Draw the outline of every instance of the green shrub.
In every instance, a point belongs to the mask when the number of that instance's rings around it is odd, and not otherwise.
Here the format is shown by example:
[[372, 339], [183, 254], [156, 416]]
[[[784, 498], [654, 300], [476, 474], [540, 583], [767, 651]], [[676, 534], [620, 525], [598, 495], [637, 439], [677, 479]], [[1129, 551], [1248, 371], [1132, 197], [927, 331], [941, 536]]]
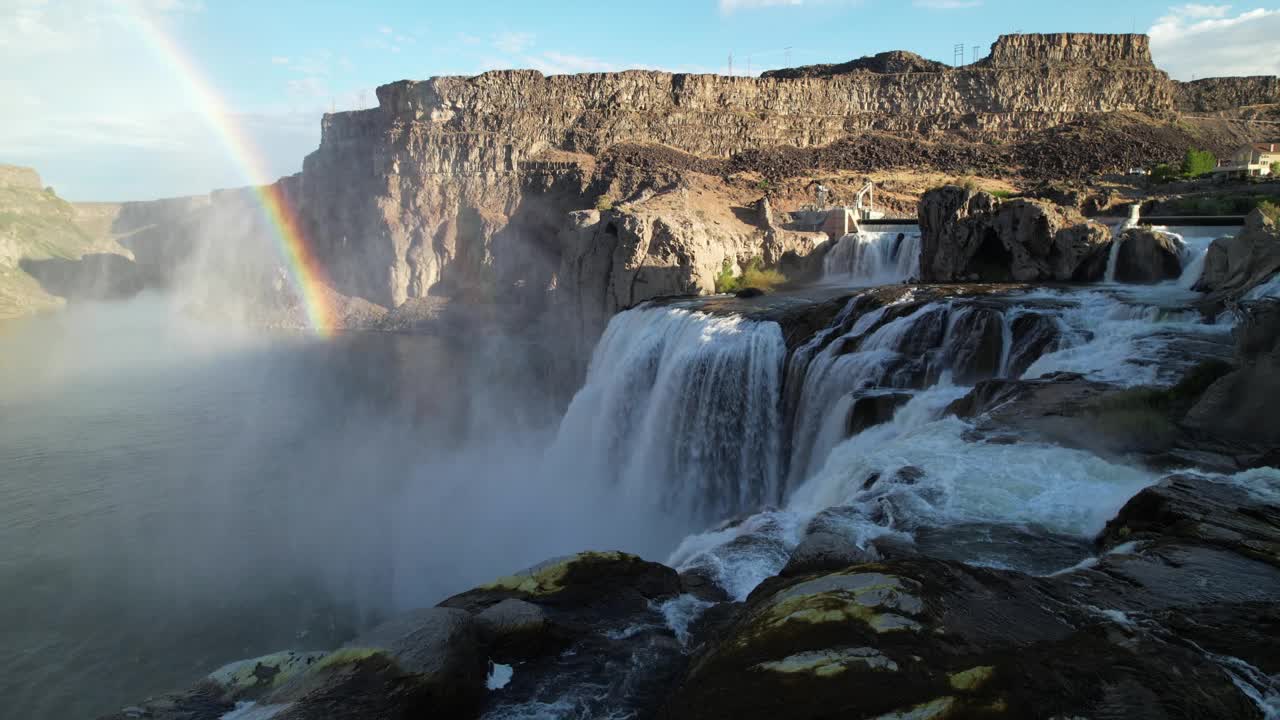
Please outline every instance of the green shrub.
[[1268, 201], [1262, 201], [1258, 203], [1257, 208], [1267, 217], [1275, 223], [1280, 224], [1280, 204]]
[[993, 196], [1000, 199], [1007, 199], [1013, 196], [1015, 194], [1011, 191], [1007, 190], [1002, 190], [998, 189], [996, 190], [989, 190], [988, 192]]
[[741, 274], [735, 276], [730, 259], [724, 259], [721, 270], [715, 279], [714, 284], [716, 293], [731, 293], [750, 288], [768, 291], [787, 282], [786, 276], [778, 270], [765, 268], [762, 258], [754, 257], [748, 262], [746, 267]]
[[1270, 172], [1273, 177], [1280, 177], [1280, 161], [1270, 163]]
[[601, 195], [596, 202], [595, 209], [601, 212], [604, 212], [613, 209], [614, 205], [613, 199], [607, 195]]
[[739, 279], [740, 288], [754, 288], [762, 290], [772, 290], [775, 286], [785, 283], [787, 279], [784, 274], [777, 270], [764, 268], [762, 259], [758, 257], [750, 261], [747, 268]]
[[1192, 148], [1187, 150], [1181, 165], [1181, 174], [1187, 177], [1199, 177], [1211, 173], [1217, 165], [1217, 158], [1210, 152]]
[[739, 288], [738, 281], [734, 274], [731, 262], [727, 257], [723, 262], [721, 271], [716, 277], [714, 283], [716, 293], [727, 293], [736, 292]]

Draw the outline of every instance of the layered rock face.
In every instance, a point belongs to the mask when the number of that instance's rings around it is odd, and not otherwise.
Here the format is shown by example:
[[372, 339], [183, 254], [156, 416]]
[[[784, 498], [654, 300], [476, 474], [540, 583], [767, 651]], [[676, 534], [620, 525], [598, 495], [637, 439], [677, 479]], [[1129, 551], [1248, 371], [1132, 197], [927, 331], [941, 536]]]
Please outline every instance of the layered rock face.
[[1110, 242], [1110, 230], [1105, 226], [1087, 221], [1077, 212], [1042, 200], [1018, 199], [1003, 202], [986, 192], [976, 192], [956, 186], [948, 186], [925, 193], [920, 203], [921, 254], [920, 265], [923, 282], [981, 281], [985, 282], [1090, 281], [1101, 279], [1105, 266], [1105, 252]]
[[1179, 110], [1194, 112], [1221, 112], [1245, 106], [1280, 103], [1280, 76], [1248, 76], [1236, 77], [1206, 78], [1189, 82], [1175, 82], [1175, 102]]
[[[493, 72], [470, 78], [442, 77], [420, 82], [402, 81], [379, 88], [377, 109], [325, 116], [321, 147], [307, 158], [299, 183], [301, 202], [337, 290], [391, 307], [427, 294], [454, 295], [478, 288], [503, 295], [516, 287], [529, 304], [567, 295], [571, 306], [597, 296], [561, 274], [566, 268], [564, 239], [582, 238], [584, 216], [569, 213], [591, 209], [603, 195], [616, 203], [639, 191], [663, 189], [653, 178], [621, 178], [595, 164], [604, 151], [626, 144], [662, 146], [703, 158], [720, 158], [768, 147], [821, 148], [866, 130], [928, 132], [960, 128], [981, 134], [1018, 134], [1097, 114], [1128, 111], [1163, 117], [1174, 109], [1168, 77], [1153, 66], [1142, 36], [1005, 36], [994, 44], [991, 61], [956, 70], [902, 62], [865, 63], [853, 72], [815, 77], [802, 73], [758, 79], [641, 71], [548, 77], [534, 71]], [[747, 243], [700, 252], [698, 238], [676, 241], [691, 267], [714, 267], [727, 256], [765, 255], [766, 229]], [[648, 285], [654, 293], [706, 288], [701, 268], [672, 283]], [[653, 295], [624, 288], [593, 308], [600, 313]], [[638, 267], [670, 268], [670, 258], [641, 256], [608, 260]], [[683, 226], [683, 219], [666, 218], [666, 227]], [[607, 239], [608, 224], [591, 233]], [[736, 226], [727, 235], [740, 236], [748, 231]]]

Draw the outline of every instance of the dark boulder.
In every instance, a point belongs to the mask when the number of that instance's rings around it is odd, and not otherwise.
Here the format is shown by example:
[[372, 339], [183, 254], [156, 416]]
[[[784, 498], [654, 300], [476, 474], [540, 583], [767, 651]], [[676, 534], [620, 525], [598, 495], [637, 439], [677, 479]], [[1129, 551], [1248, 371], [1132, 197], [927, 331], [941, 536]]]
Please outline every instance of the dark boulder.
[[1082, 266], [1096, 267], [1094, 260], [1110, 241], [1110, 229], [1088, 221], [1076, 211], [1041, 200], [1019, 198], [1003, 202], [984, 192], [976, 192], [955, 186], [947, 186], [926, 192], [917, 206], [921, 233], [921, 272], [923, 282], [1012, 282], [1097, 280], [1081, 270]]
[[1239, 308], [1239, 318], [1235, 331], [1238, 369], [1225, 375], [1209, 386], [1185, 417], [1184, 424], [1200, 433], [1251, 444], [1260, 448], [1280, 448], [1280, 422], [1275, 400], [1280, 397], [1280, 300], [1262, 300], [1243, 303]]
[[1112, 548], [1124, 542], [1176, 539], [1221, 547], [1280, 567], [1280, 506], [1266, 502], [1253, 495], [1244, 487], [1227, 482], [1216, 482], [1197, 476], [1174, 475], [1142, 491], [1127, 502], [1098, 538], [1099, 547]]
[[1050, 315], [1037, 313], [1029, 313], [1016, 316], [1010, 324], [1012, 338], [1007, 370], [1008, 377], [1020, 378], [1034, 362], [1043, 355], [1057, 350], [1061, 343], [1061, 329], [1056, 318]]
[[1280, 271], [1280, 229], [1260, 211], [1256, 209], [1246, 217], [1244, 228], [1234, 236], [1215, 239], [1207, 251], [1201, 276], [1193, 289], [1209, 294], [1205, 301], [1212, 307], [1238, 300], [1255, 287], [1267, 281]]
[[1181, 273], [1181, 250], [1174, 236], [1147, 228], [1131, 228], [1124, 231], [1115, 242], [1119, 243], [1116, 253], [1115, 279], [1120, 282], [1149, 284], [1178, 278]]
[[780, 574], [784, 576], [789, 576], [821, 572], [828, 572], [850, 566], [879, 560], [879, 555], [873, 548], [867, 549], [860, 548], [841, 535], [829, 532], [815, 532], [806, 536], [792, 553], [788, 562]]
[[1112, 617], [1055, 597], [1057, 583], [1014, 573], [921, 558], [857, 565], [830, 574], [771, 578], [754, 591], [731, 629], [696, 654], [688, 675], [666, 704], [662, 718], [988, 717], [1117, 717], [1161, 719], [1171, 717], [1254, 717], [1257, 709], [1215, 662], [1190, 647], [1170, 645], [1158, 637], [1125, 631]]
[[951, 333], [953, 339], [950, 345], [948, 362], [954, 382], [966, 385], [996, 376], [1000, 373], [1004, 349], [1004, 319], [1002, 313], [993, 309], [981, 307], [963, 311], [955, 321]]
[[909, 393], [874, 393], [862, 395], [856, 398], [850, 408], [846, 424], [846, 434], [851, 437], [870, 427], [890, 421], [899, 407], [909, 401], [913, 395]]

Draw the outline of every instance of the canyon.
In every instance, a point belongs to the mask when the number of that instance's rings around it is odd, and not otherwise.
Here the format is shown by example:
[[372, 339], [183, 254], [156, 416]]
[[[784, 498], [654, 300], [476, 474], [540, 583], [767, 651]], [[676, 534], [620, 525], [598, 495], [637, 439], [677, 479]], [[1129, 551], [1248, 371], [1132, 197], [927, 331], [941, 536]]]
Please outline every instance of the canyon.
[[[1223, 78], [1177, 83], [1153, 65], [1145, 35], [1003, 35], [983, 60], [957, 69], [930, 63], [908, 53], [890, 53], [841, 66], [776, 72], [753, 78], [638, 71], [547, 77], [535, 71], [496, 71], [477, 76], [394, 82], [377, 89], [377, 108], [325, 115], [319, 148], [305, 159], [302, 172], [277, 184], [294, 203], [347, 326], [367, 325], [399, 307], [402, 315], [432, 314], [451, 297], [496, 304], [521, 323], [550, 315], [579, 329], [584, 349], [598, 336], [610, 314], [650, 298], [675, 294], [707, 294], [725, 263], [737, 271], [755, 257], [777, 266], [786, 255], [803, 276], [816, 265], [799, 260], [823, 248], [823, 236], [788, 221], [785, 212], [811, 198], [813, 183], [822, 182], [847, 201], [868, 177], [888, 182], [884, 201], [908, 217], [924, 189], [964, 175], [1031, 189], [1047, 181], [1083, 183], [1136, 166], [1176, 160], [1192, 145], [1227, 152], [1259, 128], [1219, 119], [1178, 120], [1179, 114], [1272, 106], [1280, 101], [1273, 78]], [[203, 240], [233, 234], [245, 244], [270, 245], [269, 228], [252, 216], [252, 199], [246, 191], [221, 191], [206, 197], [113, 205], [106, 241], [125, 237], [146, 283], [157, 283]], [[756, 213], [762, 195], [780, 212]], [[283, 324], [295, 323], [299, 313], [284, 312]]]

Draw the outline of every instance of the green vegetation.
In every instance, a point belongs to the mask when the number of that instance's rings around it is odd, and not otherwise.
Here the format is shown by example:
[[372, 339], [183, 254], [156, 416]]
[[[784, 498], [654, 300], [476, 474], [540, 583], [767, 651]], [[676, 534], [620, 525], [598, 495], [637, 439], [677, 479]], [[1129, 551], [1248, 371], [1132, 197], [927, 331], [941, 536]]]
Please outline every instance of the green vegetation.
[[1256, 206], [1262, 213], [1274, 223], [1280, 224], [1280, 204], [1269, 201], [1261, 201]]
[[998, 189], [996, 190], [988, 190], [989, 194], [999, 199], [1007, 199], [1013, 196], [1015, 192], [1007, 190]]
[[761, 179], [756, 185], [756, 189], [763, 192], [767, 192], [771, 187], [771, 183], [766, 179]]
[[762, 258], [754, 257], [748, 263], [741, 275], [734, 275], [732, 263], [729, 259], [725, 259], [720, 272], [715, 279], [715, 292], [720, 293], [731, 293], [750, 288], [767, 291], [788, 281], [785, 275], [777, 270], [764, 268]]
[[1217, 158], [1211, 152], [1192, 148], [1187, 150], [1181, 165], [1181, 175], [1191, 178], [1199, 177], [1211, 173], [1217, 165]]
[[1270, 163], [1270, 172], [1272, 176], [1276, 178], [1280, 178], [1280, 161]]
[[1156, 165], [1151, 172], [1151, 178], [1153, 182], [1160, 184], [1168, 183], [1178, 178], [1179, 171], [1172, 166], [1166, 163], [1162, 163]]
[[609, 195], [601, 195], [596, 202], [595, 208], [597, 211], [604, 212], [613, 209], [614, 205], [614, 201]]

